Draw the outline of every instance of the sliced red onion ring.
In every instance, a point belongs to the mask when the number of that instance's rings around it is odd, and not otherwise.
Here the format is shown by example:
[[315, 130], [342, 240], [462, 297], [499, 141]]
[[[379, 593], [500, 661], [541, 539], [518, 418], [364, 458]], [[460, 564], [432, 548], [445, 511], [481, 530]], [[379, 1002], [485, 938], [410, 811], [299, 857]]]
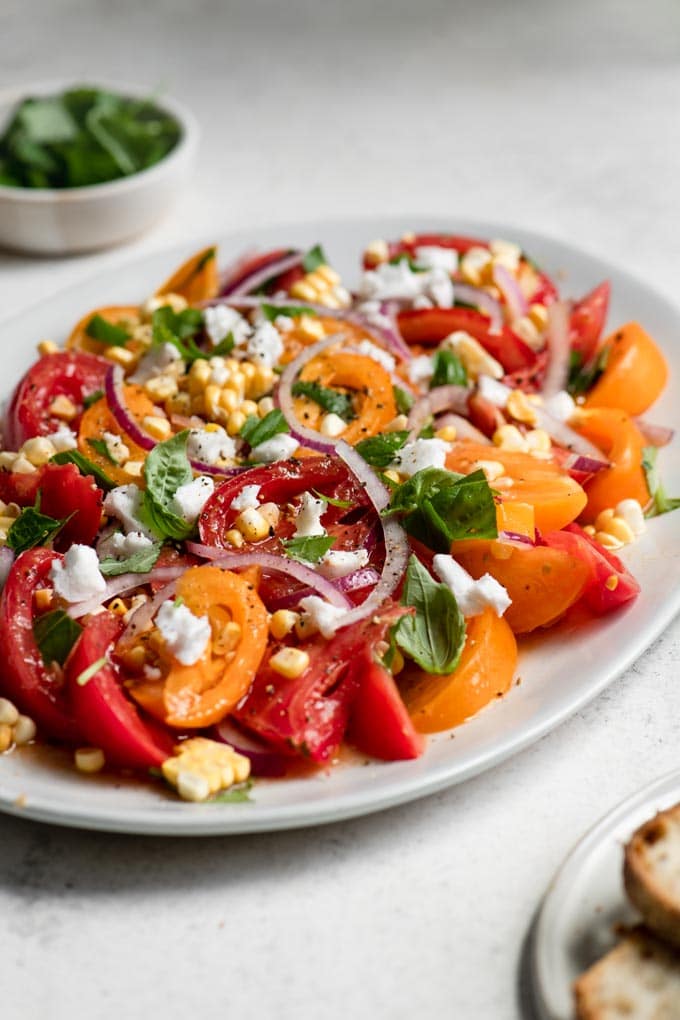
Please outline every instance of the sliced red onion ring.
[[505, 530], [499, 532], [498, 538], [503, 541], [523, 545], [533, 546], [535, 543], [530, 537], [521, 533]]
[[256, 290], [272, 278], [277, 277], [301, 265], [305, 254], [301, 252], [294, 252], [282, 256], [278, 256], [255, 270], [222, 285], [221, 294], [227, 297], [246, 295], [252, 290]]
[[236, 285], [243, 277], [243, 269], [257, 256], [257, 249], [253, 248], [245, 251], [221, 271], [220, 275], [219, 294], [229, 293], [229, 288]]
[[569, 471], [570, 470], [594, 474], [610, 465], [607, 461], [602, 459], [602, 453], [598, 459], [576, 453], [571, 453], [566, 457], [562, 463], [562, 467]]
[[250, 760], [252, 774], [257, 777], [275, 778], [283, 776], [287, 772], [288, 760], [281, 754], [273, 750], [266, 744], [247, 734], [234, 724], [231, 719], [226, 718], [212, 728], [211, 733], [213, 738], [229, 745], [238, 753]]
[[0, 550], [0, 593], [2, 590], [7, 580], [10, 571], [15, 559], [15, 555], [12, 549], [7, 546], [3, 546]]
[[491, 319], [489, 333], [496, 334], [502, 332], [503, 322], [503, 315], [502, 308], [499, 302], [487, 292], [482, 289], [468, 285], [454, 282], [454, 288], [455, 298], [466, 304], [475, 306]]
[[105, 377], [105, 395], [108, 406], [121, 429], [128, 435], [133, 442], [146, 451], [153, 449], [157, 441], [141, 429], [137, 422], [126, 407], [123, 388], [125, 382], [123, 368], [118, 365], [112, 365]]
[[598, 447], [574, 430], [567, 424], [549, 414], [542, 406], [534, 405], [537, 426], [547, 432], [557, 443], [573, 453], [601, 462], [606, 466], [608, 462], [602, 451]]
[[368, 315], [359, 310], [343, 316], [349, 321], [358, 325], [369, 333], [374, 335], [402, 361], [407, 362], [412, 359], [413, 353], [402, 337], [397, 324], [396, 316], [391, 302], [383, 302], [380, 307], [379, 318]]
[[482, 432], [478, 429], [465, 417], [452, 413], [446, 413], [437, 419], [437, 428], [443, 428], [447, 426], [452, 426], [456, 428], [456, 440], [467, 440], [486, 445], [492, 445], [490, 439]]
[[76, 619], [80, 618], [100, 608], [105, 602], [136, 588], [152, 582], [175, 581], [185, 570], [186, 566], [169, 566], [167, 567], [158, 567], [147, 573], [129, 573], [112, 578], [107, 582], [106, 591], [100, 595], [82, 602], [70, 605], [67, 610], [69, 616]]
[[528, 309], [528, 304], [517, 281], [506, 267], [495, 263], [493, 270], [493, 280], [503, 296], [509, 313], [509, 317], [512, 322], [525, 315]]
[[295, 413], [294, 400], [292, 393], [292, 388], [297, 376], [306, 364], [329, 347], [342, 341], [346, 338], [344, 334], [338, 333], [325, 338], [304, 350], [286, 366], [280, 378], [276, 398], [293, 436], [302, 445], [322, 453], [336, 453], [337, 440], [324, 438], [317, 432], [301, 424]]
[[186, 546], [187, 550], [195, 555], [215, 562], [220, 566], [236, 569], [259, 565], [265, 571], [283, 573], [294, 578], [303, 584], [311, 588], [333, 605], [341, 609], [351, 608], [351, 603], [338, 588], [311, 568], [296, 560], [263, 552], [231, 553], [221, 548], [187, 541]]
[[635, 423], [645, 439], [652, 445], [659, 447], [664, 446], [671, 442], [675, 434], [675, 430], [671, 428], [654, 424], [638, 417], [634, 419]]
[[376, 570], [371, 566], [367, 566], [358, 569], [349, 574], [337, 579], [334, 583], [342, 592], [358, 591], [373, 586], [379, 582], [380, 576]]
[[433, 388], [428, 394], [417, 401], [412, 407], [408, 417], [409, 441], [414, 441], [429, 418], [445, 411], [451, 411], [461, 414], [467, 414], [468, 400], [471, 392], [469, 388], [456, 385], [447, 385]]
[[548, 359], [540, 394], [546, 399], [565, 389], [568, 381], [570, 356], [570, 327], [569, 322], [570, 314], [569, 303], [562, 301], [556, 301], [548, 307], [547, 349]]

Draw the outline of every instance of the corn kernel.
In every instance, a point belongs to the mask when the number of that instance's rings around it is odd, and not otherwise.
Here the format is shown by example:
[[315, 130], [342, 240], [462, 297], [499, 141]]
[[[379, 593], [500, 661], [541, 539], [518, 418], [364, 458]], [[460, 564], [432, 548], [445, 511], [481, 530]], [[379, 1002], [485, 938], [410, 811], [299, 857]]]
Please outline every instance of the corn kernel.
[[153, 312], [163, 307], [168, 306], [178, 315], [188, 307], [187, 301], [183, 296], [169, 291], [169, 293], [152, 296], [143, 305], [141, 311], [146, 318], [151, 318]]
[[35, 589], [34, 600], [35, 608], [39, 611], [45, 611], [51, 606], [53, 597], [53, 589], [47, 588]]
[[592, 525], [586, 525], [583, 529], [585, 533], [591, 537], [594, 537], [596, 533], [596, 528]]
[[455, 331], [442, 341], [440, 349], [449, 350], [459, 357], [469, 376], [475, 380], [481, 374], [490, 376], [495, 379], [501, 379], [505, 373], [503, 366], [485, 350], [483, 346], [473, 337], [465, 331]]
[[108, 605], [108, 610], [116, 615], [123, 616], [126, 614], [128, 608], [125, 602], [120, 598], [114, 598]]
[[19, 718], [19, 712], [15, 705], [8, 698], [0, 697], [0, 725], [15, 726]]
[[146, 662], [146, 651], [144, 645], [140, 644], [136, 644], [122, 652], [121, 658], [125, 666], [133, 672], [141, 672]]
[[220, 399], [221, 391], [220, 387], [214, 384], [210, 384], [205, 387], [204, 398], [206, 413], [213, 418], [217, 416], [220, 405], [219, 403]]
[[258, 413], [258, 407], [257, 403], [251, 400], [244, 400], [240, 406], [239, 410], [247, 417], [252, 416], [256, 416]]
[[623, 544], [629, 544], [635, 541], [635, 534], [625, 520], [615, 515], [605, 529], [607, 533], [617, 539]]
[[310, 661], [310, 657], [308, 653], [301, 649], [289, 647], [282, 648], [270, 658], [269, 665], [274, 671], [287, 678], [292, 679], [299, 677], [308, 668]]
[[478, 286], [490, 277], [490, 271], [492, 263], [492, 257], [490, 253], [487, 249], [477, 246], [473, 246], [463, 255], [460, 261], [460, 272], [466, 282], [476, 286]]
[[228, 389], [222, 389], [220, 395], [219, 402], [221, 408], [228, 412], [236, 411], [239, 407], [240, 403], [240, 399], [238, 395], [234, 390]]
[[396, 471], [392, 469], [389, 469], [383, 472], [384, 476], [391, 481], [397, 484], [400, 484], [402, 480], [401, 475]]
[[325, 334], [325, 330], [323, 324], [316, 318], [309, 315], [301, 315], [297, 324], [298, 331], [302, 334], [305, 339], [312, 340], [320, 340], [324, 338]]
[[257, 367], [255, 363], [248, 361], [242, 361], [240, 364], [240, 369], [246, 381], [247, 382], [253, 378], [257, 370]]
[[234, 523], [236, 528], [243, 536], [247, 540], [252, 542], [261, 540], [268, 537], [270, 528], [269, 523], [259, 510], [252, 508], [248, 508], [239, 514]]
[[331, 287], [335, 287], [341, 282], [341, 278], [337, 271], [332, 267], [324, 263], [317, 267], [316, 272], [315, 270], [317, 276], [325, 280]]
[[231, 437], [238, 435], [246, 420], [246, 415], [239, 410], [237, 410], [230, 413], [227, 420], [227, 432]]
[[246, 394], [249, 399], [258, 400], [271, 392], [274, 381], [274, 373], [272, 369], [266, 366], [256, 366], [256, 371], [252, 378], [247, 383]]
[[172, 430], [169, 421], [165, 418], [153, 415], [146, 415], [143, 419], [142, 423], [146, 432], [154, 438], [160, 441], [166, 440], [170, 437]]
[[552, 446], [551, 439], [549, 433], [542, 429], [532, 429], [524, 437], [528, 450], [534, 453], [538, 452], [545, 453], [550, 453]]
[[537, 351], [541, 349], [544, 345], [544, 339], [534, 323], [528, 316], [522, 316], [514, 322], [513, 327], [515, 332], [532, 350]]
[[76, 749], [74, 757], [76, 768], [83, 773], [95, 773], [101, 770], [105, 764], [105, 757], [103, 751], [98, 748], [87, 747]]
[[241, 640], [242, 634], [242, 627], [235, 621], [229, 621], [222, 629], [217, 637], [213, 642], [213, 650], [215, 654], [221, 655], [225, 655], [235, 650]]
[[31, 464], [37, 467], [44, 465], [55, 455], [56, 450], [50, 440], [45, 437], [38, 436], [26, 440], [19, 451]]
[[306, 278], [294, 282], [290, 288], [290, 292], [291, 296], [302, 300], [314, 302], [317, 297], [317, 293], [314, 287], [308, 282]]
[[482, 470], [484, 473], [488, 481], [491, 482], [503, 475], [505, 469], [503, 464], [497, 461], [480, 459], [476, 461], [473, 466], [475, 470]]
[[211, 376], [211, 367], [207, 359], [201, 358], [197, 358], [190, 367], [189, 374], [190, 379], [199, 381], [202, 386], [206, 386], [209, 381]]
[[299, 614], [290, 610], [281, 609], [275, 612], [271, 617], [269, 624], [269, 629], [272, 636], [275, 640], [281, 640], [294, 629], [300, 618]]
[[65, 421], [72, 421], [77, 415], [78, 411], [72, 400], [63, 394], [56, 397], [49, 408], [49, 413], [55, 417]]
[[389, 248], [387, 242], [382, 239], [376, 239], [368, 244], [364, 252], [365, 263], [370, 267], [378, 265], [389, 260]]
[[37, 344], [38, 353], [42, 356], [52, 355], [58, 353], [59, 347], [52, 341], [48, 340], [44, 340]]
[[525, 438], [516, 426], [512, 425], [503, 425], [494, 432], [493, 439], [494, 444], [500, 448], [510, 451], [526, 452], [528, 448]]
[[512, 266], [516, 269], [521, 258], [522, 250], [520, 246], [513, 242], [502, 239], [492, 239], [489, 243], [489, 248], [493, 256], [497, 259], [502, 260], [502, 263], [510, 268]]
[[37, 731], [36, 724], [30, 717], [23, 715], [19, 715], [16, 723], [13, 728], [13, 735], [14, 743], [18, 746], [24, 745], [35, 739]]
[[396, 648], [393, 654], [391, 666], [391, 672], [395, 676], [403, 670], [405, 663], [403, 656], [399, 649]]
[[189, 414], [191, 409], [191, 399], [189, 394], [184, 392], [178, 392], [166, 400], [165, 407], [169, 414], [176, 414], [185, 416]]
[[199, 803], [207, 800], [211, 792], [210, 785], [207, 779], [202, 776], [189, 771], [177, 773], [176, 788], [179, 795], [183, 800], [196, 803]]
[[531, 425], [535, 425], [537, 421], [537, 414], [535, 409], [521, 390], [513, 390], [507, 398], [506, 407], [509, 414], [516, 420], [525, 424]]
[[246, 378], [240, 369], [232, 373], [231, 377], [224, 383], [224, 388], [229, 389], [234, 391], [242, 397], [245, 395]]
[[609, 550], [618, 550], [625, 544], [607, 531], [597, 531], [595, 535], [595, 540], [605, 548]]
[[346, 422], [338, 415], [334, 413], [328, 413], [322, 417], [319, 429], [321, 435], [331, 438], [335, 438], [341, 435], [346, 430], [347, 426]]
[[436, 438], [440, 439], [446, 442], [452, 442], [456, 441], [457, 431], [454, 425], [449, 425], [438, 429], [435, 433]]
[[599, 513], [596, 518], [595, 523], [596, 530], [608, 530], [609, 523], [614, 519], [615, 511], [611, 508], [607, 508]]
[[398, 414], [385, 428], [385, 432], [393, 432], [406, 430], [408, 427], [408, 420], [407, 416], [403, 414]]
[[228, 530], [225, 534], [225, 539], [229, 544], [235, 548], [239, 548], [243, 546], [245, 541], [242, 533], [237, 528]]
[[3, 753], [9, 749], [13, 742], [13, 732], [11, 726], [4, 724], [0, 724], [0, 753]]
[[548, 315], [546, 306], [539, 303], [535, 303], [530, 305], [528, 312], [528, 316], [538, 331], [543, 332], [547, 328], [548, 322]]
[[147, 395], [155, 400], [162, 401], [174, 397], [178, 392], [178, 384], [176, 379], [169, 375], [161, 375], [148, 380], [144, 385], [144, 389]]
[[619, 578], [616, 574], [612, 574], [607, 577], [604, 583], [607, 590], [612, 591], [616, 590], [618, 586], [619, 582]]
[[272, 502], [268, 502], [259, 506], [258, 509], [262, 516], [267, 520], [271, 527], [276, 528], [280, 520], [280, 511], [278, 505]]
[[15, 462], [18, 456], [17, 452], [7, 451], [0, 451], [0, 467], [12, 470]]
[[129, 368], [136, 364], [139, 359], [139, 355], [126, 347], [120, 346], [109, 346], [104, 353], [104, 357], [113, 362], [125, 368]]
[[0, 516], [0, 530], [7, 532], [17, 519], [8, 515], [4, 516]]
[[163, 775], [167, 782], [176, 787], [183, 799], [198, 801], [204, 800], [221, 789], [227, 789], [236, 782], [243, 782], [250, 775], [250, 761], [228, 745], [204, 738], [192, 738], [175, 747], [175, 755], [163, 762], [162, 769]]
[[144, 466], [144, 461], [138, 460], [136, 461], [130, 460], [125, 463], [124, 471], [129, 475], [136, 477], [141, 477]]
[[23, 454], [19, 454], [15, 459], [12, 466], [12, 470], [16, 473], [28, 474], [36, 472], [36, 468]]
[[274, 400], [270, 397], [262, 397], [257, 404], [257, 412], [259, 417], [263, 418], [273, 410], [275, 409], [275, 405]]

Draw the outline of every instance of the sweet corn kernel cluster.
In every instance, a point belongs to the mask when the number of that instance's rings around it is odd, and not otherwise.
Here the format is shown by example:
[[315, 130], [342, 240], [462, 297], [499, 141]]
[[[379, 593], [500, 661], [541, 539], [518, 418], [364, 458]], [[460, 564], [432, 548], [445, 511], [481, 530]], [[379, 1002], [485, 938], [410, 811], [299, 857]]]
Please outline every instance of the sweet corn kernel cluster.
[[24, 745], [36, 738], [36, 725], [30, 717], [21, 714], [15, 705], [8, 698], [0, 697], [0, 753], [4, 753], [13, 747]]
[[587, 526], [584, 530], [605, 548], [611, 551], [617, 550], [635, 541], [646, 529], [643, 511], [638, 501], [631, 499], [622, 500], [615, 508], [609, 508], [601, 511], [596, 518], [594, 525]]
[[198, 802], [207, 800], [210, 796], [244, 781], [250, 776], [250, 761], [230, 746], [205, 738], [197, 737], [186, 740], [175, 747], [175, 755], [167, 759], [162, 766], [162, 773], [167, 782], [176, 789], [182, 799]]
[[501, 426], [494, 432], [493, 443], [500, 449], [512, 452], [522, 452], [531, 454], [539, 459], [549, 458], [552, 445], [549, 434], [544, 429], [533, 429], [523, 434], [516, 425], [506, 424]]
[[290, 292], [292, 297], [318, 304], [333, 309], [348, 307], [351, 303], [351, 294], [342, 286], [341, 277], [334, 269], [326, 264], [322, 264], [291, 285]]

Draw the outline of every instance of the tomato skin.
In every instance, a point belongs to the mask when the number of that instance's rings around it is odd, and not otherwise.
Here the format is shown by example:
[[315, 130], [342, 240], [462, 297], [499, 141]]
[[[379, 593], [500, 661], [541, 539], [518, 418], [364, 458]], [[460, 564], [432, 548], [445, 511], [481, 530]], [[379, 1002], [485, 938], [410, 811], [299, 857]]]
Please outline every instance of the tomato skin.
[[389, 761], [415, 759], [422, 754], [425, 744], [424, 738], [416, 730], [406, 708], [392, 674], [370, 655], [362, 654], [361, 661], [356, 667], [360, 675], [359, 687], [352, 705], [347, 735], [347, 739], [359, 750], [376, 758]]
[[160, 766], [173, 752], [173, 735], [155, 722], [145, 721], [124, 692], [117, 667], [111, 664], [104, 665], [83, 685], [78, 684], [77, 677], [104, 655], [123, 629], [122, 619], [110, 613], [101, 613], [91, 617], [65, 664], [66, 681], [70, 702], [82, 734], [89, 743], [103, 750], [107, 763], [122, 767], [143, 770]]
[[637, 322], [628, 322], [602, 341], [602, 352], [608, 351], [608, 358], [604, 371], [586, 396], [585, 406], [589, 408], [616, 407], [634, 416], [644, 413], [664, 390], [668, 376], [668, 366], [664, 356], [650, 335]]
[[96, 536], [101, 523], [103, 494], [90, 476], [82, 476], [75, 464], [46, 464], [42, 470], [40, 476], [40, 507], [42, 512], [56, 519], [70, 518], [55, 540], [55, 547], [60, 551], [66, 551], [72, 543], [91, 544]]
[[[286, 256], [294, 254], [294, 250], [287, 248], [281, 248], [244, 258], [235, 266], [228, 279], [220, 288], [220, 295], [232, 294], [235, 286], [257, 271], [266, 268], [270, 263], [274, 265]], [[282, 280], [286, 280], [289, 273], [285, 273], [267, 282], [266, 293], [271, 294], [280, 288], [278, 283]], [[297, 276], [290, 279], [289, 284], [304, 274], [302, 269]], [[290, 272], [295, 273], [295, 269]]]
[[572, 351], [580, 353], [583, 364], [595, 353], [605, 324], [609, 304], [611, 287], [609, 281], [605, 281], [595, 288], [573, 306], [570, 318], [570, 338]]
[[602, 615], [617, 609], [626, 602], [635, 598], [640, 591], [640, 586], [618, 557], [591, 538], [579, 525], [571, 524], [562, 531], [550, 533], [543, 536], [544, 543], [552, 548], [563, 549], [587, 564], [590, 572], [582, 597], [583, 601], [591, 611], [597, 615]]
[[[26, 439], [40, 435], [48, 435], [58, 429], [62, 422], [50, 414], [49, 409], [56, 396], [67, 395], [82, 413], [84, 397], [104, 388], [104, 377], [110, 366], [110, 362], [93, 354], [75, 350], [46, 355], [32, 366], [15, 389], [7, 415], [4, 441], [8, 449], [18, 450]], [[78, 427], [80, 414], [69, 424], [75, 431]]]
[[642, 456], [646, 441], [631, 416], [616, 408], [585, 407], [580, 409], [570, 423], [572, 428], [584, 435], [602, 450], [610, 463], [610, 467], [600, 470], [589, 479], [585, 486], [587, 505], [580, 518], [585, 524], [594, 521], [602, 510], [609, 508], [626, 498], [635, 498], [644, 508], [651, 498], [642, 464]]
[[20, 710], [32, 718], [47, 737], [72, 742], [80, 740], [80, 733], [60, 679], [45, 666], [33, 635], [33, 625], [37, 615], [34, 610], [33, 595], [37, 589], [49, 586], [48, 576], [53, 563], [61, 559], [60, 555], [43, 548], [37, 548], [25, 552], [19, 556], [12, 567], [0, 600], [0, 641], [3, 649], [4, 663], [0, 680], [0, 691], [16, 704]]
[[417, 309], [400, 312], [397, 317], [398, 327], [405, 341], [410, 344], [436, 345], [453, 332], [465, 331], [475, 338], [491, 356], [500, 362], [506, 372], [510, 373], [533, 367], [536, 362], [536, 353], [506, 325], [497, 333], [491, 333], [489, 318], [474, 309], [459, 307], [447, 308]]

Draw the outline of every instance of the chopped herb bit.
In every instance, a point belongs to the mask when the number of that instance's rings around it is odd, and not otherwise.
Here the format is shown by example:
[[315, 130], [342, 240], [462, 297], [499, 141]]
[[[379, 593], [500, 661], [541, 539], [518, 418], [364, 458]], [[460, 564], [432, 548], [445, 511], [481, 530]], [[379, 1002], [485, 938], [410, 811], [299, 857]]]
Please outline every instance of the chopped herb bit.
[[124, 560], [117, 560], [112, 557], [106, 557], [100, 561], [99, 568], [102, 574], [107, 577], [120, 575], [128, 573], [146, 573], [152, 570], [161, 552], [162, 542], [157, 542], [135, 552]]
[[56, 454], [50, 459], [52, 463], [61, 464], [73, 463], [84, 476], [92, 476], [99, 487], [105, 491], [109, 491], [116, 486], [116, 483], [107, 476], [104, 471], [77, 450], [73, 449], [60, 452]]
[[111, 453], [105, 440], [96, 438], [88, 438], [87, 442], [90, 447], [106, 459], [113, 465], [118, 466], [118, 463]]
[[260, 310], [263, 315], [268, 321], [273, 322], [280, 316], [292, 318], [297, 318], [303, 316], [317, 316], [318, 313], [311, 307], [300, 305], [293, 305], [277, 306], [264, 303], [260, 305]]
[[209, 799], [208, 803], [243, 803], [248, 802], [253, 803], [253, 798], [249, 795], [253, 785], [252, 779], [248, 779], [246, 782], [233, 787], [227, 790], [219, 792]]
[[83, 397], [83, 405], [85, 409], [87, 409], [100, 400], [104, 395], [104, 390], [99, 389]]
[[325, 254], [321, 246], [317, 244], [306, 253], [302, 261], [302, 265], [305, 273], [310, 273], [314, 271], [322, 265], [328, 264]]
[[108, 664], [107, 656], [102, 656], [79, 674], [76, 679], [76, 684], [80, 686], [85, 686], [102, 668]]
[[447, 385], [456, 385], [463, 386], [467, 385], [468, 379], [466, 369], [458, 356], [453, 352], [446, 350], [438, 350], [435, 354], [433, 360], [433, 374], [430, 384], [430, 388]]
[[291, 558], [308, 563], [318, 563], [330, 549], [336, 540], [333, 536], [316, 536], [293, 538], [282, 542], [286, 554]]
[[407, 532], [437, 552], [448, 552], [453, 541], [471, 538], [497, 538], [496, 511], [493, 493], [483, 472], [479, 470], [466, 476], [436, 468], [424, 468], [394, 490], [386, 515], [398, 514]]
[[46, 613], [36, 618], [33, 625], [33, 631], [34, 637], [44, 663], [47, 667], [54, 662], [62, 666], [83, 629], [81, 625], [73, 619], [62, 609], [57, 609]]
[[347, 394], [325, 387], [316, 382], [299, 380], [292, 385], [292, 396], [304, 396], [316, 403], [327, 413], [334, 413], [340, 417], [347, 423], [356, 417], [351, 397]]
[[[199, 359], [215, 355], [216, 351], [211, 351], [209, 355], [197, 346], [194, 339], [202, 329], [203, 321], [203, 315], [199, 309], [189, 308], [177, 313], [171, 307], [166, 305], [154, 311], [152, 317], [152, 337], [153, 347], [168, 343], [176, 348], [183, 360], [190, 364]], [[225, 347], [222, 353], [228, 353], [233, 346], [233, 337], [229, 346], [230, 334], [222, 343]]]
[[289, 431], [289, 426], [281, 410], [277, 408], [271, 411], [262, 420], [253, 414], [247, 418], [239, 433], [242, 439], [253, 449], [277, 435]]
[[54, 539], [72, 515], [63, 519], [56, 519], [43, 514], [35, 507], [25, 507], [10, 527], [7, 534], [7, 544], [17, 555], [37, 546], [45, 545]]
[[413, 607], [416, 613], [402, 616], [391, 630], [392, 641], [408, 656], [429, 673], [443, 675], [451, 673], [458, 663], [465, 641], [466, 634], [464, 618], [451, 591], [446, 585], [436, 582], [415, 556], [411, 556], [407, 570], [401, 602], [405, 606]]
[[356, 450], [368, 464], [376, 468], [387, 469], [394, 459], [396, 454], [406, 443], [409, 433], [403, 430], [379, 434], [363, 440], [356, 444]]
[[414, 402], [414, 398], [412, 394], [398, 386], [394, 385], [393, 388], [393, 393], [398, 412], [398, 413], [407, 415], [413, 406]]
[[428, 267], [419, 265], [416, 259], [412, 255], [407, 252], [401, 252], [389, 259], [389, 264], [394, 265], [398, 265], [404, 262], [413, 273], [423, 273], [428, 271]]
[[334, 507], [343, 509], [347, 509], [355, 505], [351, 501], [347, 501], [331, 497], [315, 489], [311, 490], [317, 498]]
[[88, 323], [85, 330], [86, 334], [90, 337], [109, 346], [124, 346], [130, 338], [130, 333], [123, 328], [108, 321], [98, 314], [95, 314]]
[[[225, 338], [221, 341], [210, 351], [209, 356], [211, 357], [224, 356], [230, 354], [235, 344], [233, 333], [229, 332]], [[205, 353], [201, 356], [206, 357]]]
[[680, 507], [680, 498], [667, 496], [663, 485], [659, 476], [657, 464], [658, 450], [654, 445], [643, 448], [642, 465], [645, 475], [652, 502], [645, 515], [649, 518], [670, 512]]
[[607, 346], [602, 349], [596, 357], [584, 364], [581, 353], [577, 351], [570, 351], [570, 357], [567, 390], [572, 396], [579, 396], [586, 392], [593, 387], [607, 366], [611, 348]]

